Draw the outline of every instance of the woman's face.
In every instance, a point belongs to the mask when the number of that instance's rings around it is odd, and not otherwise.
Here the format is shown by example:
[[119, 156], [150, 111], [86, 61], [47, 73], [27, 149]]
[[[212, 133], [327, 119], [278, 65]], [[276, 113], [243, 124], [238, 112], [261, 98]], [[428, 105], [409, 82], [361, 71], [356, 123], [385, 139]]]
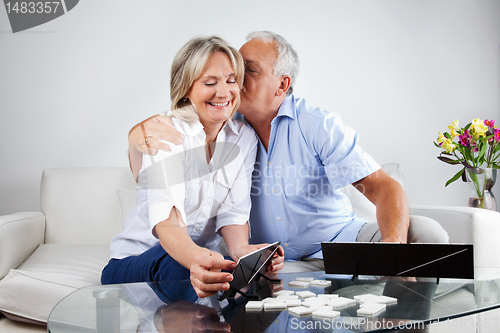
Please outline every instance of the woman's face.
[[201, 122], [205, 126], [215, 126], [220, 125], [228, 119], [235, 105], [238, 101], [240, 89], [237, 83], [236, 77], [229, 58], [225, 53], [217, 52], [211, 55], [200, 76], [193, 84], [186, 96], [196, 108]]

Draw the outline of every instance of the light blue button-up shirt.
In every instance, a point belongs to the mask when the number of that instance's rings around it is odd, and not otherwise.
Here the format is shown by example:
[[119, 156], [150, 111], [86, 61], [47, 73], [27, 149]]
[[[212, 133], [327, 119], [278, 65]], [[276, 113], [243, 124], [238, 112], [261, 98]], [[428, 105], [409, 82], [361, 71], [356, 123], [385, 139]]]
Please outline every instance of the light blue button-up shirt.
[[250, 220], [252, 228], [251, 243], [269, 243], [280, 241], [284, 249], [286, 260], [296, 260], [307, 257], [322, 258], [321, 242], [327, 241], [346, 242], [355, 241], [360, 228], [366, 221], [353, 214], [351, 203], [340, 189], [369, 175], [381, 167], [358, 144], [358, 135], [353, 129], [343, 124], [339, 115], [310, 105], [303, 99], [289, 95], [284, 100], [276, 116], [273, 120], [267, 152], [260, 139], [257, 154], [252, 186], [252, 205]]

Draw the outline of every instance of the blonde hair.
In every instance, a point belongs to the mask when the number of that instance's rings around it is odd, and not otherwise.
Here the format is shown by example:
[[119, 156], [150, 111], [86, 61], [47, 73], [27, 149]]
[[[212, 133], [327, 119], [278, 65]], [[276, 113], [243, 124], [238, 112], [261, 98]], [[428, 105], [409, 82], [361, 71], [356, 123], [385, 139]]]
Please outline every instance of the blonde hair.
[[[221, 38], [217, 36], [209, 36], [207, 37], [196, 37], [187, 42], [179, 51], [175, 57], [172, 64], [171, 73], [170, 90], [172, 115], [177, 118], [189, 122], [199, 119], [196, 110], [189, 100], [184, 97], [188, 92], [194, 83], [200, 76], [211, 55], [217, 52], [221, 52], [227, 55], [231, 62], [239, 88], [241, 89], [244, 77], [244, 63], [242, 58], [238, 51]], [[236, 111], [240, 102], [239, 96], [230, 115], [231, 118]]]

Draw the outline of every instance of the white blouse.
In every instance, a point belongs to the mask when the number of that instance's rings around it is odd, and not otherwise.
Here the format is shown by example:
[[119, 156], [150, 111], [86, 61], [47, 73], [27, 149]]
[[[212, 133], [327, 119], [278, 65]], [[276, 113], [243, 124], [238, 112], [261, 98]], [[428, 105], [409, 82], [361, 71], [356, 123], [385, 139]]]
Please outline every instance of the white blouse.
[[177, 146], [170, 143], [171, 152], [160, 151], [154, 156], [144, 155], [137, 188], [138, 192], [136, 207], [130, 212], [123, 225], [122, 232], [112, 240], [110, 250], [111, 258], [119, 259], [140, 254], [159, 243], [158, 239], [153, 236], [152, 231], [156, 224], [167, 219], [174, 206], [180, 211], [183, 223], [187, 226], [187, 232], [197, 245], [216, 251], [221, 238], [218, 233], [219, 229], [227, 225], [243, 225], [248, 221], [251, 206], [250, 191], [258, 140], [254, 130], [242, 122], [228, 120], [217, 136], [211, 160], [207, 162], [205, 141], [206, 137], [202, 124], [198, 121], [189, 123], [173, 118], [174, 127], [185, 136], [183, 143]]

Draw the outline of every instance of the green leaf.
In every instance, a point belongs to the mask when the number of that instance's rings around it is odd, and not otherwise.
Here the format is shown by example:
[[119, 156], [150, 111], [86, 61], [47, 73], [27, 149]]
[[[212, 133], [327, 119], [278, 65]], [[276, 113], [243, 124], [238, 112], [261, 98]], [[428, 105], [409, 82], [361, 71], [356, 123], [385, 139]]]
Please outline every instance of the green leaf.
[[494, 153], [495, 153], [500, 150], [500, 142], [499, 142], [497, 143], [496, 144], [494, 149]]
[[[486, 152], [488, 145], [484, 143], [481, 143], [480, 152], [479, 150], [478, 158], [481, 159], [483, 158]], [[481, 162], [480, 164], [482, 164]]]
[[474, 161], [474, 160], [471, 154], [470, 149], [471, 148], [465, 148], [463, 151], [464, 156], [466, 160], [470, 161]]
[[[468, 174], [469, 176], [472, 180], [474, 184], [476, 192], [478, 195], [478, 197], [482, 197], [480, 190], [479, 180], [477, 174], [479, 172], [475, 171], [473, 172], [469, 172]], [[481, 170], [480, 168], [479, 170]]]
[[433, 142], [436, 147], [438, 148], [442, 148], [440, 145], [435, 142]]
[[446, 182], [445, 187], [447, 187], [447, 186], [455, 181], [460, 178], [465, 171], [465, 167], [457, 173], [450, 179]]
[[455, 160], [442, 156], [438, 156], [437, 158], [442, 161], [446, 163], [454, 165], [459, 164], [461, 164], [461, 160]]

